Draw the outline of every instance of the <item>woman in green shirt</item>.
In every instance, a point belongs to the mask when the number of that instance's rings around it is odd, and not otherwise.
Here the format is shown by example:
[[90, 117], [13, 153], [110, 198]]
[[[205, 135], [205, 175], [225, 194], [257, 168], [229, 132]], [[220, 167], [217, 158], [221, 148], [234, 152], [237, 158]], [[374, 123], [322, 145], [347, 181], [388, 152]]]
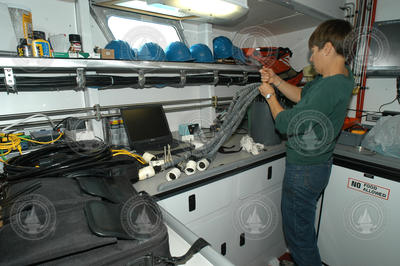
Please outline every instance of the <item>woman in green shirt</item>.
[[[310, 61], [319, 75], [316, 79], [306, 84], [303, 89], [285, 82], [270, 69], [264, 67], [260, 72], [262, 76], [262, 84], [259, 89], [269, 105], [277, 129], [288, 137], [287, 145], [285, 175], [283, 183], [281, 207], [284, 234], [291, 255], [296, 264], [308, 266], [322, 265], [317, 245], [316, 233], [314, 228], [316, 204], [322, 192], [328, 183], [332, 164], [332, 153], [346, 115], [354, 84], [354, 80], [351, 71], [345, 64], [346, 60], [345, 41], [352, 29], [351, 24], [343, 20], [329, 20], [318, 26], [309, 39], [309, 46], [311, 53]], [[286, 110], [279, 104], [271, 84], [281, 91], [287, 98], [296, 103], [294, 107]]]

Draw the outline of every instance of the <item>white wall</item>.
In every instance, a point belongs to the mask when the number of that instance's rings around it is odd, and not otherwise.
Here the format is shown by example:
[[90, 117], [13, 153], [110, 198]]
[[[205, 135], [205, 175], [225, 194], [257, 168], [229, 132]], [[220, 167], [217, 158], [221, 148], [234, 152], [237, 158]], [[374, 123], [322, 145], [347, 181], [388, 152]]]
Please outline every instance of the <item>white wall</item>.
[[10, 3], [19, 5], [30, 8], [32, 13], [33, 30], [38, 30], [46, 32], [46, 37], [50, 34], [64, 33], [68, 34], [77, 33], [77, 29], [75, 11], [75, 0], [5, 0], [0, 0], [0, 2]]
[[[50, 34], [64, 33], [68, 34], [77, 32], [75, 13], [75, 0], [34, 0], [0, 0], [2, 2], [11, 3], [30, 8], [32, 13], [33, 27], [34, 30], [40, 30], [46, 32], [46, 37]], [[17, 94], [8, 94], [4, 92], [0, 92], [0, 97], [2, 105], [1, 114], [7, 114], [29, 112], [37, 112], [56, 109], [76, 108], [84, 106], [83, 93], [72, 91], [54, 91], [52, 92], [21, 92]]]

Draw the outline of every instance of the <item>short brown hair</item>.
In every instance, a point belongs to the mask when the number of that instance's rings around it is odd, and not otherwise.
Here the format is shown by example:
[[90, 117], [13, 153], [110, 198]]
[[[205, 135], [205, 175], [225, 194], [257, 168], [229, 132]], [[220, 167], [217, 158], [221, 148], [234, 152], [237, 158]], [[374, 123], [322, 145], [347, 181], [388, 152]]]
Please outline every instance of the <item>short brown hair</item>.
[[332, 19], [334, 20], [329, 20], [324, 22], [317, 27], [312, 34], [309, 39], [309, 46], [310, 50], [313, 46], [317, 46], [319, 49], [323, 48], [326, 43], [329, 42], [332, 44], [336, 51], [340, 55], [345, 56], [346, 51], [345, 50], [345, 40], [348, 35], [352, 30], [352, 27], [350, 23], [344, 20], [336, 19]]

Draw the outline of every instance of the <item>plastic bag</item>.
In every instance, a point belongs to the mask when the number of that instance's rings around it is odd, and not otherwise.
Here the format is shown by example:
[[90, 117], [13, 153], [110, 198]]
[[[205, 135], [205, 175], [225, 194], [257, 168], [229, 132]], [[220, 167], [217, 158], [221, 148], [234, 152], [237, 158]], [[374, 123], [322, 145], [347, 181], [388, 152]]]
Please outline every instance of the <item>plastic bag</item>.
[[361, 144], [362, 147], [375, 151], [383, 155], [395, 157], [400, 159], [400, 115], [395, 116], [386, 116], [379, 119], [374, 127], [371, 129], [363, 140]]

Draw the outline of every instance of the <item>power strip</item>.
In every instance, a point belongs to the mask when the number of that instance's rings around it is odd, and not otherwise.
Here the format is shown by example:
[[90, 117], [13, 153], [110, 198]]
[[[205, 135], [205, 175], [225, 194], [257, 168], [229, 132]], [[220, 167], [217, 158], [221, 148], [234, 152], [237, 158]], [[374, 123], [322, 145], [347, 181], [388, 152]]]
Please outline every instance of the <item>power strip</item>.
[[366, 121], [373, 122], [375, 122], [379, 120], [382, 116], [381, 114], [367, 114], [366, 117]]

